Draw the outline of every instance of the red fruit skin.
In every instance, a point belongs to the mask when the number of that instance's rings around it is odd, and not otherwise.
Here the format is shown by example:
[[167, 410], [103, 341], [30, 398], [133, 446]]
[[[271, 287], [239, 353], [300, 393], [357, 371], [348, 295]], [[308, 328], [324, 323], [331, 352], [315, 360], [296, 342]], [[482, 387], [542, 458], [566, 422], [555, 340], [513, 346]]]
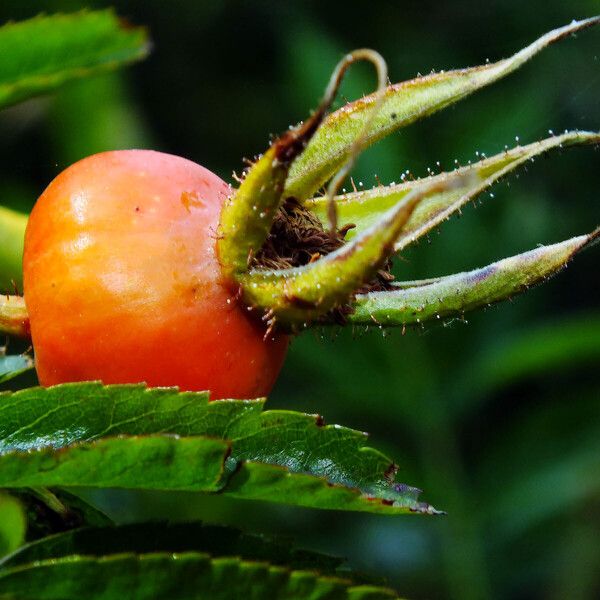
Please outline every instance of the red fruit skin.
[[54, 179], [37, 202], [27, 225], [24, 255], [24, 294], [30, 322], [39, 380], [45, 386], [74, 381], [100, 380], [107, 384], [145, 382], [151, 386], [177, 386], [184, 390], [210, 390], [212, 398], [253, 398], [269, 394], [284, 361], [289, 337], [280, 334], [263, 341], [264, 327], [234, 298], [235, 294], [222, 277], [215, 246], [220, 210], [231, 189], [225, 182], [201, 166], [180, 157], [147, 150], [128, 150], [101, 153], [77, 162]]

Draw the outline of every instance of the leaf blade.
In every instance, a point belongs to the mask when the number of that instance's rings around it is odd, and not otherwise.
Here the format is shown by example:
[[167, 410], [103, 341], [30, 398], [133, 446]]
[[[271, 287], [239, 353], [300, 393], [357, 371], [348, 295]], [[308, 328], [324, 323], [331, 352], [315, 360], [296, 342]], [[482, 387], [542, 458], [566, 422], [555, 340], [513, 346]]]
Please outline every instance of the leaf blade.
[[0, 454], [0, 487], [8, 488], [37, 487], [71, 487], [153, 489], [193, 491], [215, 491], [219, 489], [225, 459], [230, 450], [227, 441], [201, 437], [190, 437], [178, 438], [174, 436], [155, 435], [142, 437], [124, 436], [70, 444], [59, 449], [43, 446], [25, 451], [13, 450]]
[[26, 21], [4, 25], [0, 31], [0, 109], [26, 99], [52, 90], [70, 80], [106, 71], [142, 58], [148, 54], [149, 46], [145, 30], [123, 25], [111, 10], [103, 10], [35, 17]]
[[34, 596], [41, 599], [66, 598], [115, 599], [134, 596], [140, 600], [162, 597], [175, 598], [222, 598], [226, 589], [227, 597], [304, 598], [315, 600], [328, 598], [377, 599], [398, 598], [392, 590], [361, 585], [355, 586], [348, 580], [307, 571], [293, 571], [266, 563], [246, 561], [235, 558], [213, 558], [206, 553], [187, 552], [175, 555], [162, 553], [140, 555], [128, 554], [114, 555], [97, 558], [73, 556], [54, 560], [50, 559], [0, 572], [0, 594]]
[[296, 569], [312, 568], [322, 573], [334, 574], [344, 560], [329, 556], [293, 548], [291, 541], [244, 533], [229, 527], [192, 522], [177, 523], [150, 522], [96, 527], [83, 527], [59, 533], [28, 543], [0, 561], [0, 570], [51, 558], [55, 559], [74, 555], [83, 556], [100, 556], [129, 553], [144, 554], [160, 552], [205, 552], [215, 557], [226, 556], [237, 556], [245, 559], [266, 561], [276, 565], [283, 565]]
[[[466, 69], [438, 73], [392, 85], [388, 89], [386, 102], [373, 120], [373, 126], [366, 143], [373, 143], [401, 127], [412, 123], [460, 100], [477, 90], [492, 83], [514, 71], [549, 45], [556, 42], [573, 33], [600, 23], [600, 17], [594, 17], [550, 31], [511, 57], [494, 63]], [[291, 167], [284, 195], [304, 199], [309, 198], [336, 172], [346, 159], [352, 141], [369, 117], [376, 98], [371, 95], [340, 108], [326, 119], [303, 153]]]
[[[213, 475], [205, 481], [195, 482], [190, 474], [176, 472], [169, 483], [166, 466], [161, 472], [158, 464], [156, 477], [163, 489], [195, 489], [199, 491], [219, 491], [242, 497], [319, 507], [397, 514], [411, 512], [435, 513], [431, 506], [418, 501], [418, 489], [395, 482], [396, 465], [384, 455], [366, 445], [366, 434], [346, 428], [324, 424], [320, 416], [286, 411], [263, 411], [264, 400], [224, 400], [209, 402], [206, 393], [179, 393], [173, 389], [149, 389], [142, 385], [101, 386], [98, 382], [30, 389], [0, 395], [0, 487], [34, 486], [38, 487], [117, 484], [152, 489], [158, 486], [152, 478], [136, 479], [135, 473], [124, 481], [115, 480], [114, 468], [105, 457], [101, 461], [105, 481], [99, 482], [77, 463], [92, 454], [102, 458], [104, 452], [118, 462], [119, 446], [125, 462], [127, 450], [132, 454], [126, 465], [151, 462], [151, 451], [163, 456], [171, 452], [183, 465], [184, 455], [193, 451], [177, 445], [198, 443], [201, 452], [203, 440], [217, 442], [207, 468]], [[62, 473], [53, 467], [63, 455], [67, 464]], [[150, 454], [144, 453], [143, 444], [149, 444]], [[218, 455], [219, 444], [225, 445]], [[44, 464], [53, 468], [44, 470]]]
[[355, 488], [339, 483], [331, 483], [324, 477], [315, 477], [308, 474], [296, 473], [282, 467], [249, 461], [242, 464], [235, 476], [231, 478], [223, 492], [240, 499], [261, 500], [327, 510], [340, 510], [394, 515], [407, 514], [417, 514], [438, 515], [442, 513], [426, 503], [417, 500], [421, 490], [402, 484], [391, 486], [380, 485], [386, 491], [382, 494], [377, 488], [371, 488], [373, 492], [364, 492], [359, 488]]

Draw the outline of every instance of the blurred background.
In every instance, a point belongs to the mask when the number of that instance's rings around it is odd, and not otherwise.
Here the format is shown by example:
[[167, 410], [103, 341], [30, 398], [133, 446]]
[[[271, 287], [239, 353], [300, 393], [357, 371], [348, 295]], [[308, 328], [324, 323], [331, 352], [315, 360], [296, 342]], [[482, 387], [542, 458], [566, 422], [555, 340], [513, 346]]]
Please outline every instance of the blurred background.
[[[600, 597], [600, 321], [598, 248], [582, 254], [557, 278], [524, 296], [447, 326], [430, 326], [401, 333], [317, 332], [297, 338], [269, 405], [320, 413], [327, 420], [371, 432], [371, 443], [395, 458], [400, 466], [399, 480], [424, 489], [423, 499], [448, 512], [444, 517], [389, 517], [296, 509], [196, 495], [110, 493], [89, 495], [120, 522], [159, 517], [175, 520], [194, 518], [236, 525], [250, 531], [281, 533], [294, 537], [301, 546], [347, 557], [352, 568], [382, 576], [409, 598], [591, 599]], [[69, 86], [55, 95], [21, 104], [0, 114], [0, 203], [27, 211], [50, 180], [71, 163], [87, 155], [108, 149], [145, 147], [187, 156], [231, 182], [231, 172], [242, 170], [242, 158], [264, 151], [272, 135], [301, 120], [315, 107], [334, 66], [343, 53], [357, 47], [374, 47], [388, 59], [392, 82], [435, 70], [474, 65], [505, 57], [554, 27], [600, 12], [599, 0], [413, 2], [234, 1], [208, 2], [113, 1], [123, 18], [149, 27], [155, 48], [147, 61], [122, 72]], [[567, 128], [600, 129], [600, 31], [592, 30], [551, 48], [511, 77], [428, 119], [403, 130], [365, 153], [355, 169], [355, 177], [366, 185], [395, 181], [406, 168], [418, 175], [475, 159], [476, 150], [490, 155], [516, 142], [527, 143]], [[505, 256], [592, 230], [599, 220], [600, 153], [588, 146], [552, 155], [496, 187], [490, 195], [395, 262], [398, 278], [424, 278], [474, 268]], [[0, 22], [46, 12], [110, 5], [104, 2], [2, 0]], [[374, 78], [369, 68], [358, 65], [348, 76], [341, 95], [350, 100], [373, 90]], [[15, 387], [33, 383], [22, 377]]]

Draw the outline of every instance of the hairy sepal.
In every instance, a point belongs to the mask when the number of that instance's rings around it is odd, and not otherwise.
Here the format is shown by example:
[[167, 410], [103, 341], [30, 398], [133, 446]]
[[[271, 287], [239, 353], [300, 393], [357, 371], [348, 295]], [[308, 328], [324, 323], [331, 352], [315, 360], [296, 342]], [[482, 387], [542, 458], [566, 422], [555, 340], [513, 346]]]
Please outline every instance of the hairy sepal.
[[333, 97], [325, 99], [309, 119], [296, 128], [285, 133], [276, 140], [264, 154], [249, 168], [240, 186], [225, 203], [220, 218], [217, 246], [218, 255], [224, 277], [232, 283], [238, 282], [240, 276], [247, 272], [253, 256], [257, 254], [267, 238], [277, 211], [285, 198], [283, 194], [284, 186], [290, 167], [295, 159], [301, 154], [321, 123]]
[[[511, 57], [497, 62], [476, 67], [437, 73], [392, 85], [387, 88], [384, 103], [373, 118], [369, 132], [364, 141], [364, 145], [374, 143], [398, 129], [430, 115], [464, 98], [477, 90], [498, 80], [516, 70], [549, 45], [581, 30], [600, 23], [600, 16], [574, 22], [568, 25], [549, 32]], [[354, 141], [366, 122], [370, 120], [376, 104], [377, 95], [370, 95], [345, 106], [328, 116], [303, 153], [291, 168], [286, 182], [284, 195], [304, 199], [310, 198], [340, 167], [346, 160]]]
[[463, 178], [450, 182], [437, 182], [412, 191], [384, 214], [379, 221], [337, 250], [305, 266], [290, 269], [272, 270], [253, 270], [240, 278], [243, 300], [250, 306], [264, 311], [267, 320], [275, 322], [287, 329], [296, 330], [321, 317], [334, 308], [348, 302], [356, 291], [364, 284], [370, 281], [394, 251], [394, 245], [402, 234], [402, 229], [421, 200], [429, 194], [446, 189], [450, 186], [462, 184]]
[[[571, 131], [527, 145], [516, 147], [471, 165], [425, 178], [388, 186], [381, 186], [369, 190], [341, 195], [335, 198], [339, 225], [343, 226], [351, 223], [356, 226], [349, 231], [348, 237], [358, 234], [372, 225], [392, 206], [414, 190], [428, 184], [456, 181], [462, 178], [463, 184], [452, 189], [433, 192], [425, 198], [413, 212], [404, 227], [401, 241], [395, 245], [397, 251], [414, 242], [444, 221], [470, 201], [474, 200], [500, 179], [539, 156], [554, 149], [577, 145], [600, 143], [600, 132]], [[327, 223], [327, 198], [321, 197], [306, 201], [306, 207], [315, 213], [324, 225]]]
[[247, 270], [252, 255], [258, 251], [264, 242], [272, 225], [274, 216], [280, 204], [283, 187], [287, 174], [288, 166], [278, 161], [275, 155], [275, 150], [272, 146], [250, 170], [238, 190], [226, 201], [221, 214], [217, 245], [222, 271], [226, 278], [235, 280], [239, 274]]
[[466, 312], [511, 298], [548, 278], [563, 268], [573, 256], [600, 237], [600, 227], [590, 234], [576, 237], [553, 245], [543, 246], [521, 254], [501, 260], [479, 269], [443, 277], [395, 284], [397, 289], [385, 292], [376, 292], [357, 296], [354, 306], [355, 312], [347, 317], [351, 323], [372, 326], [404, 326], [433, 320], [460, 317]]

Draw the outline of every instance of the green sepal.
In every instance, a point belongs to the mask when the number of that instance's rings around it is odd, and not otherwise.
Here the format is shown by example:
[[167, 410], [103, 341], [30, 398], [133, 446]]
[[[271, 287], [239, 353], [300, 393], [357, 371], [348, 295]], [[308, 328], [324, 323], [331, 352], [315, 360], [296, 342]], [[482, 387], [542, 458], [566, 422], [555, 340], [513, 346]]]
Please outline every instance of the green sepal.
[[252, 256], [258, 252], [265, 241], [272, 225], [275, 214], [280, 205], [283, 188], [289, 166], [277, 159], [275, 147], [271, 147], [251, 168], [238, 189], [225, 202], [222, 209], [218, 233], [217, 249], [222, 273], [229, 280], [236, 281], [239, 275], [248, 270]]
[[270, 147], [247, 171], [238, 189], [225, 202], [221, 211], [217, 242], [217, 250], [222, 273], [229, 283], [237, 283], [242, 274], [248, 271], [253, 256], [257, 254], [266, 240], [273, 223], [277, 211], [284, 199], [282, 195], [286, 179], [291, 165], [303, 151], [321, 123], [333, 96], [326, 97], [318, 109], [301, 125], [282, 134]]
[[[523, 146], [518, 146], [468, 166], [424, 178], [358, 192], [341, 195], [335, 198], [339, 225], [343, 226], [351, 223], [356, 226], [347, 233], [349, 238], [358, 234], [372, 225], [388, 210], [413, 190], [428, 184], [456, 181], [461, 177], [465, 185], [455, 186], [453, 189], [432, 193], [423, 199], [415, 209], [403, 228], [401, 242], [396, 244], [397, 251], [414, 242], [479, 196], [500, 179], [507, 176], [516, 169], [532, 161], [537, 157], [552, 150], [569, 146], [600, 143], [600, 132], [571, 131]], [[325, 226], [327, 222], [327, 199], [323, 197], [307, 200], [305, 206], [314, 212]], [[469, 173], [477, 176], [468, 179]]]
[[372, 326], [400, 326], [453, 317], [460, 317], [466, 312], [507, 299], [546, 279], [564, 267], [573, 256], [596, 240], [600, 235], [600, 228], [590, 234], [576, 237], [560, 243], [540, 247], [525, 253], [504, 259], [480, 269], [439, 278], [399, 283], [394, 291], [378, 292], [357, 296], [354, 306], [355, 312], [347, 317], [351, 323]]
[[[400, 128], [432, 114], [462, 99], [481, 88], [498, 80], [516, 70], [546, 47], [581, 30], [600, 23], [600, 16], [574, 22], [566, 26], [550, 31], [511, 57], [497, 62], [471, 68], [436, 73], [389, 86], [386, 93], [386, 100], [373, 119], [370, 132], [365, 139], [365, 144], [374, 143]], [[287, 180], [284, 195], [304, 199], [310, 198], [346, 161], [354, 140], [370, 117], [378, 96], [372, 94], [344, 106], [327, 117], [303, 153], [292, 166]]]
[[371, 280], [393, 252], [404, 226], [422, 199], [435, 191], [441, 191], [463, 183], [460, 178], [449, 182], [439, 182], [416, 189], [395, 204], [377, 222], [337, 250], [305, 266], [290, 269], [272, 270], [254, 270], [240, 278], [243, 285], [243, 299], [249, 306], [263, 310], [269, 320], [292, 330], [300, 329], [328, 312], [335, 307], [349, 301], [353, 293], [365, 283]]

